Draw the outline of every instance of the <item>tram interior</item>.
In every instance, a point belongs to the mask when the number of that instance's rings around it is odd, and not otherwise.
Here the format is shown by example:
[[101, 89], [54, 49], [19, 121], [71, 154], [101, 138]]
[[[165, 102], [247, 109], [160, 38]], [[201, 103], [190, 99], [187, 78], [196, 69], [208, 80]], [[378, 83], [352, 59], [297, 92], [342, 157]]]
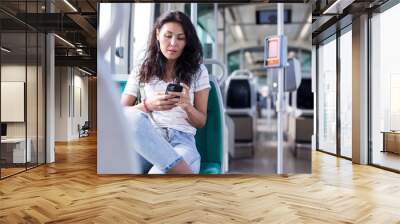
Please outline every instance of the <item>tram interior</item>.
[[[222, 173], [232, 174], [239, 173], [270, 174], [277, 172], [277, 114], [276, 110], [278, 75], [277, 71], [264, 68], [264, 38], [277, 34], [277, 4], [267, 3], [234, 4], [228, 3], [198, 3], [195, 7], [189, 3], [101, 3], [100, 8], [100, 28], [98, 46], [102, 47], [102, 41], [108, 38], [116, 46], [103, 46], [108, 55], [105, 61], [111, 65], [109, 69], [114, 81], [119, 84], [121, 91], [132, 69], [143, 54], [154, 19], [164, 12], [170, 10], [179, 10], [184, 12], [195, 21], [198, 35], [203, 46], [204, 60], [211, 76], [215, 76], [222, 99], [224, 127], [222, 160]], [[283, 105], [283, 173], [311, 173], [311, 149], [313, 130], [313, 120], [314, 102], [311, 78], [311, 4], [284, 3], [284, 22], [283, 31], [288, 41], [287, 58], [296, 60], [300, 67], [297, 75], [301, 78], [296, 88], [284, 92]], [[122, 57], [111, 54], [122, 47], [128, 57]], [[125, 15], [132, 15], [130, 20], [116, 23], [119, 17]], [[113, 29], [107, 36], [102, 35], [102, 30]], [[99, 148], [102, 143], [99, 138]]]

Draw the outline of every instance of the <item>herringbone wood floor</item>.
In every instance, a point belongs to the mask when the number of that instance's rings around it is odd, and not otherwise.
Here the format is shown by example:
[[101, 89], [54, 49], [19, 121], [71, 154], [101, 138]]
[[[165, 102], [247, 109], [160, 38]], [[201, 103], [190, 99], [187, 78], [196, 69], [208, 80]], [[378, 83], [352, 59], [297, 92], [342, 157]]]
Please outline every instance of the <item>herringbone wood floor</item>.
[[265, 176], [240, 175], [230, 176], [192, 176], [188, 177], [158, 176], [142, 176], [120, 175], [100, 176], [96, 175], [96, 139], [92, 137], [67, 144], [56, 144], [56, 163], [40, 167], [4, 180], [0, 181], [0, 223], [178, 223], [356, 223], [400, 223], [400, 175], [368, 166], [351, 165], [351, 162], [318, 152], [313, 152], [313, 175]]

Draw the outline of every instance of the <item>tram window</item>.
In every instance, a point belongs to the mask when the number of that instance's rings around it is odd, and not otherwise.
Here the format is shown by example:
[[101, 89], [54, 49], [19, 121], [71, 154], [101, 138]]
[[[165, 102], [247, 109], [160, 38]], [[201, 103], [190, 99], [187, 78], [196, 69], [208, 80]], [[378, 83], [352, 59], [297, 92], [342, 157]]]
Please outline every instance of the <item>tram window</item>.
[[154, 10], [154, 21], [158, 20], [157, 19], [161, 14], [161, 4], [159, 3], [155, 3]]
[[[277, 22], [277, 10], [275, 9], [267, 9], [263, 10], [257, 10], [256, 13], [256, 24], [276, 24]], [[284, 12], [284, 23], [291, 23], [291, 10], [289, 9], [285, 9]]]
[[228, 74], [230, 74], [234, 71], [240, 68], [240, 54], [238, 50], [237, 52], [231, 53], [228, 54]]

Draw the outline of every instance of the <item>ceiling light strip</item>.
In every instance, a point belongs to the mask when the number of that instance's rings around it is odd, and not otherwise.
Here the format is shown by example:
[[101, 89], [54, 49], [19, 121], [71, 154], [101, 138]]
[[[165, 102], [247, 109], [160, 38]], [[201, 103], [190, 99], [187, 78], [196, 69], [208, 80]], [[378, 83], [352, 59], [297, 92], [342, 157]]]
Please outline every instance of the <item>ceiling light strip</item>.
[[10, 53], [12, 51], [6, 48], [2, 47], [1, 46], [1, 51], [3, 51], [7, 53]]
[[68, 0], [64, 0], [64, 1], [73, 11], [78, 12], [78, 11]]
[[60, 36], [56, 34], [53, 35], [65, 43], [73, 48], [75, 48], [77, 47], [70, 42]]
[[79, 70], [84, 73], [90, 75], [90, 76], [93, 75], [93, 74], [89, 72], [78, 67], [77, 66], [78, 70]]

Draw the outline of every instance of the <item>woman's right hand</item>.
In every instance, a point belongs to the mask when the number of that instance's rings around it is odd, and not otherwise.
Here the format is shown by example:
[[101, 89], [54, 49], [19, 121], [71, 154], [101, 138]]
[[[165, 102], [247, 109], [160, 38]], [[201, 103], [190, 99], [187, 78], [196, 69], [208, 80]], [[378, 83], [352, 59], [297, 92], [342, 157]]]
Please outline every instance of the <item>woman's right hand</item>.
[[148, 100], [146, 100], [146, 105], [150, 111], [163, 111], [172, 109], [172, 108], [178, 106], [176, 105], [179, 101], [179, 98], [174, 98], [177, 96], [173, 95], [161, 93], [158, 93], [156, 96]]

